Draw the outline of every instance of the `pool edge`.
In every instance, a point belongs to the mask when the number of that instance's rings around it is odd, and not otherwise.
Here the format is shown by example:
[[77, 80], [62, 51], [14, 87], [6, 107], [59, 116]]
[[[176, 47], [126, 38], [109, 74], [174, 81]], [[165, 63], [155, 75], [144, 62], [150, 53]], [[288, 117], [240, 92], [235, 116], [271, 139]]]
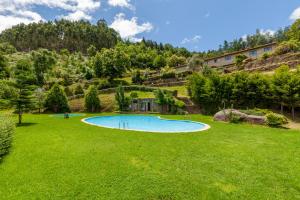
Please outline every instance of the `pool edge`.
[[106, 116], [92, 116], [94, 117], [90, 117], [81, 119], [81, 123], [82, 122], [86, 124], [103, 128], [119, 130], [128, 131], [132, 131], [148, 133], [176, 133], [174, 134], [179, 133], [177, 134], [184, 133], [193, 133], [205, 131], [211, 128], [211, 126], [207, 124], [200, 122], [189, 120], [181, 120], [167, 119], [163, 118], [160, 116], [154, 116], [152, 117], [156, 117], [162, 120], [175, 121], [184, 121], [189, 122], [196, 123], [204, 125], [203, 129], [199, 130], [192, 131], [188, 131], [172, 132], [168, 132], [150, 131], [143, 130], [127, 129], [122, 129], [113, 127], [97, 125], [92, 123], [87, 122], [86, 120], [97, 117], [108, 117]]

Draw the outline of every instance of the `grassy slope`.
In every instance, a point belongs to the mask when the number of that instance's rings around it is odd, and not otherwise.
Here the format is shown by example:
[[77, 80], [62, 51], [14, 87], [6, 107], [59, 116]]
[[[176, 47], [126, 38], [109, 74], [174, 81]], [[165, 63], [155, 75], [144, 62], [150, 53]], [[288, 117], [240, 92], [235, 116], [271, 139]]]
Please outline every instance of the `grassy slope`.
[[185, 86], [173, 86], [171, 87], [160, 87], [163, 89], [173, 90], [177, 90], [178, 92], [178, 96], [181, 97], [186, 97], [190, 96], [188, 94], [187, 87]]
[[12, 151], [0, 165], [0, 198], [5, 199], [293, 199], [300, 198], [300, 150], [299, 146], [300, 138], [299, 131], [276, 129], [257, 126], [228, 124], [213, 122], [211, 118], [198, 115], [190, 116], [167, 116], [168, 118], [185, 119], [192, 119], [210, 124], [213, 128], [204, 132], [188, 134], [156, 134], [106, 129], [87, 125], [81, 122], [79, 117], [66, 120], [45, 115], [26, 115], [24, 119], [32, 124], [18, 128], [14, 140]]
[[[115, 106], [115, 93], [112, 93], [108, 94], [100, 94], [99, 97], [101, 101], [101, 106], [103, 110], [108, 111], [114, 111]], [[72, 111], [74, 107], [76, 108], [78, 107], [83, 108], [79, 110], [84, 110], [84, 99], [82, 98], [78, 99], [76, 99], [69, 101]], [[151, 92], [133, 91], [137, 93], [139, 98], [153, 98], [155, 97], [153, 93]], [[130, 92], [126, 92], [126, 95], [130, 96]]]

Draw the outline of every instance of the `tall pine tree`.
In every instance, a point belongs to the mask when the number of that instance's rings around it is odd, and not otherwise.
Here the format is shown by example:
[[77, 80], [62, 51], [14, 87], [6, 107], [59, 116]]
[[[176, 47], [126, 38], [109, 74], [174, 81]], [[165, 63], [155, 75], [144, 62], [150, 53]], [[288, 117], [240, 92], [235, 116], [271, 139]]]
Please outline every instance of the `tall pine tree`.
[[33, 95], [32, 97], [34, 87], [33, 84], [35, 81], [35, 79], [30, 61], [26, 60], [21, 60], [17, 62], [15, 72], [15, 78], [17, 91], [17, 95], [16, 99], [13, 100], [13, 104], [14, 104], [19, 117], [19, 124], [22, 124], [22, 118], [23, 112], [29, 111], [32, 108], [33, 104]]

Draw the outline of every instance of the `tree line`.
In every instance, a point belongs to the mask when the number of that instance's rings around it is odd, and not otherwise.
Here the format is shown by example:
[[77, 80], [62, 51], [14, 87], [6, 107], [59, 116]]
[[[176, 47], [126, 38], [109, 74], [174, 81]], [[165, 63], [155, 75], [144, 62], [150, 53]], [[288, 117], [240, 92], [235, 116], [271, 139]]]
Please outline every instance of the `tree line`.
[[100, 20], [94, 25], [87, 21], [70, 21], [62, 19], [53, 21], [35, 23], [31, 23], [27, 25], [21, 24], [15, 26], [9, 29], [4, 30], [0, 35], [0, 42], [7, 42], [14, 46], [19, 51], [28, 51], [35, 50], [42, 48], [59, 51], [62, 49], [67, 49], [72, 52], [76, 52], [76, 51], [85, 53], [87, 49], [90, 45], [94, 45], [99, 50], [103, 48], [113, 48], [120, 40], [120, 35], [113, 29], [108, 27], [107, 23], [103, 20]]
[[207, 113], [213, 113], [219, 110], [227, 108], [247, 109], [258, 108], [275, 108], [279, 107], [283, 114], [284, 108], [288, 108], [291, 112], [293, 120], [295, 117], [295, 109], [300, 107], [300, 68], [295, 71], [291, 71], [288, 65], [283, 65], [277, 69], [273, 75], [266, 75], [255, 73], [239, 72], [232, 74], [220, 74], [212, 70], [207, 69], [202, 72], [191, 75], [188, 80], [188, 90], [191, 97], [194, 100], [200, 105], [202, 110]]
[[240, 51], [249, 48], [253, 48], [262, 45], [268, 44], [273, 42], [277, 42], [279, 43], [283, 41], [285, 41], [289, 39], [289, 37], [288, 33], [290, 29], [290, 27], [284, 27], [286, 28], [281, 28], [275, 32], [273, 33], [269, 32], [265, 32], [261, 30], [257, 29], [255, 34], [251, 35], [247, 35], [243, 37], [241, 37], [232, 41], [228, 41], [226, 40], [222, 43], [224, 44], [219, 45], [219, 48], [215, 50], [208, 50], [210, 51], [199, 53], [205, 58], [209, 58], [222, 55], [226, 53], [234, 52], [236, 51]]

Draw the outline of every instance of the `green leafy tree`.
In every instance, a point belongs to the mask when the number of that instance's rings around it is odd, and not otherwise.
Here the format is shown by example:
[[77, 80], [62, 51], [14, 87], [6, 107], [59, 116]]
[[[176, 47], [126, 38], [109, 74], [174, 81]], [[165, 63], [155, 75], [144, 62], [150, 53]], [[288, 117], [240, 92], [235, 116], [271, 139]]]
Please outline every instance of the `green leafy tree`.
[[141, 74], [140, 70], [135, 70], [132, 75], [132, 83], [137, 84], [142, 84], [143, 82], [143, 78]]
[[287, 34], [288, 38], [294, 40], [300, 41], [300, 19], [299, 19], [295, 21], [289, 29], [286, 34]]
[[201, 74], [195, 74], [195, 73], [189, 77], [188, 80], [188, 91], [191, 98], [201, 105], [205, 105], [207, 102], [208, 96], [207, 85], [208, 79], [206, 78]]
[[300, 100], [300, 72], [298, 71], [297, 73], [291, 72], [290, 73], [290, 78], [289, 78], [286, 86], [285, 87], [285, 98], [288, 105], [291, 109], [292, 115], [292, 119], [295, 120], [295, 107]]
[[89, 48], [87, 50], [88, 55], [91, 57], [95, 56], [97, 52], [97, 50], [95, 46], [93, 45], [89, 46]]
[[98, 53], [94, 56], [96, 57], [91, 58], [93, 59], [92, 64], [93, 62], [93, 67], [95, 75], [98, 78], [100, 78], [104, 76], [104, 69], [102, 61], [102, 57], [101, 53]]
[[73, 90], [69, 87], [68, 86], [64, 88], [65, 93], [67, 96], [68, 97], [75, 95], [73, 94]]
[[45, 102], [45, 106], [47, 109], [52, 111], [56, 113], [63, 112], [69, 112], [70, 110], [68, 103], [68, 101], [66, 95], [64, 91], [58, 84], [54, 84], [48, 93]]
[[[154, 92], [155, 96], [155, 100], [157, 104], [162, 106], [162, 112], [170, 112], [175, 113], [177, 110], [176, 102], [174, 98], [171, 93], [160, 89], [159, 89]], [[168, 109], [165, 109], [166, 108]]]
[[33, 83], [35, 79], [33, 73], [32, 66], [29, 60], [19, 60], [16, 65], [14, 74], [15, 78], [17, 93], [17, 95], [15, 99], [13, 99], [13, 104], [14, 104], [19, 117], [19, 124], [22, 124], [22, 120], [23, 112], [29, 111], [33, 106], [33, 92], [34, 88]]
[[283, 112], [285, 101], [286, 87], [288, 84], [290, 78], [289, 71], [289, 66], [285, 65], [282, 66], [275, 70], [275, 73], [272, 80], [272, 86], [274, 99], [280, 104], [281, 108], [281, 114], [283, 114]]
[[111, 81], [115, 78], [121, 77], [126, 71], [130, 66], [130, 60], [128, 56], [123, 52], [118, 49], [103, 49], [101, 52], [97, 53], [97, 54], [94, 59], [94, 67], [95, 75], [100, 78], [100, 77], [104, 77], [109, 79]]
[[125, 94], [124, 89], [121, 85], [117, 87], [115, 96], [116, 102], [117, 102], [119, 111], [127, 111], [129, 107], [130, 101], [130, 97], [127, 97]]
[[160, 55], [156, 56], [156, 57], [153, 62], [154, 67], [159, 69], [166, 66], [167, 63], [165, 58], [161, 55]]
[[0, 52], [0, 79], [8, 78], [9, 77], [8, 62], [6, 57]]
[[6, 42], [2, 43], [0, 43], [0, 54], [5, 54], [3, 55], [8, 54], [12, 54], [16, 52], [16, 48], [8, 43]]
[[188, 68], [192, 71], [196, 71], [197, 69], [201, 69], [204, 65], [204, 61], [201, 55], [197, 54], [194, 54], [188, 61]]
[[18, 92], [16, 88], [15, 87], [15, 83], [13, 81], [5, 80], [0, 80], [0, 109], [7, 109], [11, 108], [12, 104], [11, 103], [12, 100], [17, 98], [17, 92]]
[[92, 85], [93, 86], [90, 86], [85, 96], [85, 107], [87, 111], [91, 112], [95, 112], [100, 110], [100, 100], [98, 96], [98, 92], [96, 86]]
[[175, 67], [182, 66], [186, 64], [186, 58], [181, 56], [173, 55], [167, 59], [167, 65], [171, 67]]
[[77, 84], [77, 85], [74, 92], [75, 95], [79, 95], [84, 94], [84, 91], [81, 85], [82, 84]]
[[45, 73], [55, 65], [56, 61], [53, 52], [49, 51], [45, 49], [39, 49], [39, 50], [32, 53], [32, 57], [34, 69], [38, 85], [43, 85], [45, 80], [44, 79], [44, 73]]
[[41, 112], [42, 108], [43, 110], [45, 98], [46, 96], [43, 88], [37, 88], [34, 92], [35, 102], [36, 100], [36, 105], [39, 111], [40, 114]]

